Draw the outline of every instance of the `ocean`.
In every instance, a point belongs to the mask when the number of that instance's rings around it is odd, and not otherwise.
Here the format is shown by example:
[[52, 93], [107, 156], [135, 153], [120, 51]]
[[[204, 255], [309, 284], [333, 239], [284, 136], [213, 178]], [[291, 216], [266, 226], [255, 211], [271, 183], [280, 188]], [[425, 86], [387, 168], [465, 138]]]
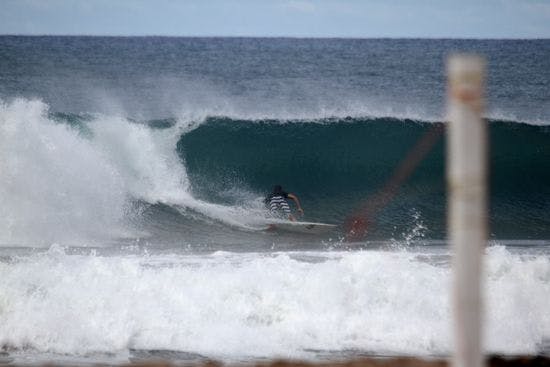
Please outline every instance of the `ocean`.
[[[487, 58], [486, 113], [490, 135], [489, 242], [484, 252], [484, 351], [501, 355], [550, 354], [550, 40], [341, 39], [0, 36], [0, 359], [18, 362], [121, 363], [158, 358], [179, 362], [213, 359], [242, 362], [279, 358], [322, 360], [371, 355], [447, 356], [452, 348], [449, 299], [450, 259], [446, 228], [445, 139], [444, 133], [389, 203], [373, 217], [364, 240], [346, 242], [345, 222], [384, 186], [421, 136], [445, 123], [445, 58], [453, 52], [476, 52]], [[301, 220], [337, 224], [337, 228], [323, 235], [307, 235], [265, 230], [272, 221], [263, 200], [276, 183], [298, 196], [306, 213]]]

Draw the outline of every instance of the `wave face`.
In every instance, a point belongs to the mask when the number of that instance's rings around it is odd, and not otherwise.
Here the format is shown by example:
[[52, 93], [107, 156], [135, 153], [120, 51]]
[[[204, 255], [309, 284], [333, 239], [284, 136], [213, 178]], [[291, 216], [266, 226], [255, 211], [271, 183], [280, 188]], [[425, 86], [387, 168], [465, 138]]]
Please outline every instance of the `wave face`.
[[[260, 193], [279, 183], [302, 198], [310, 219], [340, 223], [355, 209], [384, 187], [395, 169], [401, 163], [418, 140], [434, 127], [434, 123], [390, 118], [354, 118], [311, 121], [248, 121], [223, 118], [210, 118], [198, 128], [182, 136], [178, 143], [178, 152], [185, 162], [195, 194], [208, 200], [221, 201], [230, 199], [230, 192], [240, 188]], [[546, 169], [550, 158], [550, 130], [545, 126], [533, 126], [512, 122], [490, 121], [491, 157], [491, 226], [493, 235], [498, 238], [548, 238], [550, 234], [550, 222], [544, 213], [549, 209], [548, 202], [550, 171]], [[420, 224], [425, 228], [423, 232], [429, 238], [444, 238], [446, 202], [444, 160], [444, 137], [442, 137], [404, 185], [399, 190], [398, 195], [379, 215], [373, 235], [387, 238], [401, 234]]]

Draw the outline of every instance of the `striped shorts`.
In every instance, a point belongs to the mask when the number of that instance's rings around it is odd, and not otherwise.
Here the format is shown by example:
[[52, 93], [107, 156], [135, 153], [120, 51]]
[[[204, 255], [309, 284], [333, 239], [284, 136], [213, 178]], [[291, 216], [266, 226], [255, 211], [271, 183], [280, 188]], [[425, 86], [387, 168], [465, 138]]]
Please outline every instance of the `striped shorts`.
[[290, 209], [289, 205], [283, 196], [274, 196], [270, 199], [269, 206], [269, 207], [271, 214], [276, 215], [289, 215], [290, 213]]

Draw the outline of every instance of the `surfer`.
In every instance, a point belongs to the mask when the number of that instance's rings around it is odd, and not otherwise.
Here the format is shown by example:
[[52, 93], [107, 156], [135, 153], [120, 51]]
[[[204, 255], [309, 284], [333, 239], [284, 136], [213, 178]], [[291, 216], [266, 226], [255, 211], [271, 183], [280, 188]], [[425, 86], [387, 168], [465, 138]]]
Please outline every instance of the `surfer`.
[[292, 215], [290, 211], [290, 207], [286, 199], [292, 199], [295, 203], [297, 207], [297, 211], [302, 215], [304, 213], [297, 196], [291, 193], [288, 193], [284, 191], [281, 185], [275, 185], [272, 192], [266, 197], [265, 202], [269, 209], [272, 215], [279, 217], [285, 217], [292, 221], [296, 221], [296, 218]]

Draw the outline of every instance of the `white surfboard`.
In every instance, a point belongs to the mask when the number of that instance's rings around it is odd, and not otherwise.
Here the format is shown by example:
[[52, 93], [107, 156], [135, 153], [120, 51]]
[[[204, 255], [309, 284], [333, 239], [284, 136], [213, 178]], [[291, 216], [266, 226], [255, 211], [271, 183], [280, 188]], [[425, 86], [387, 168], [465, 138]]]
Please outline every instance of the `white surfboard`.
[[290, 222], [277, 222], [270, 224], [266, 230], [271, 230], [289, 232], [309, 234], [323, 234], [328, 232], [332, 230], [338, 226], [336, 225], [323, 223], [307, 222]]

